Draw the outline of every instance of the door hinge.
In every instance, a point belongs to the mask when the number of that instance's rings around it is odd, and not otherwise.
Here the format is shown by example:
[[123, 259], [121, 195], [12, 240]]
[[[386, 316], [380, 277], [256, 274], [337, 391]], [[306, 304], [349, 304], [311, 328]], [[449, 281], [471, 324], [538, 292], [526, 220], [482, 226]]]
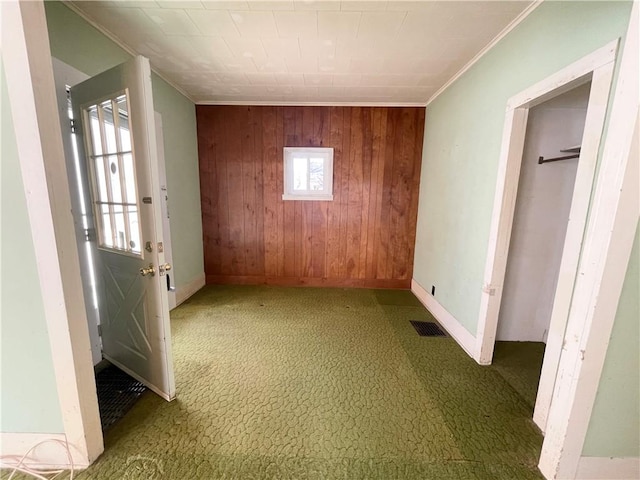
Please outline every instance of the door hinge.
[[101, 338], [102, 334], [102, 325], [100, 324], [97, 325], [98, 334]]
[[84, 231], [85, 241], [90, 242], [95, 241], [96, 239], [96, 232], [95, 228], [87, 228], [89, 229], [84, 229]]
[[71, 133], [75, 134], [76, 132], [76, 123], [74, 119], [70, 119], [70, 123]]

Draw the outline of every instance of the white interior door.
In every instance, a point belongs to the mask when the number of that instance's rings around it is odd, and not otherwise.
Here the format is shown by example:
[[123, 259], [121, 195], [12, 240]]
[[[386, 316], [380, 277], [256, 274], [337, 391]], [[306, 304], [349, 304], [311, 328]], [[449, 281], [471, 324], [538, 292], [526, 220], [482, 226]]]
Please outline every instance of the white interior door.
[[173, 399], [175, 395], [167, 290], [165, 275], [171, 267], [165, 262], [157, 155], [150, 67], [148, 59], [140, 56], [72, 87], [71, 98], [79, 135], [84, 141], [84, 156], [89, 168], [93, 207], [97, 228], [98, 253], [96, 263], [103, 354], [105, 358], [137, 379], [167, 400]]

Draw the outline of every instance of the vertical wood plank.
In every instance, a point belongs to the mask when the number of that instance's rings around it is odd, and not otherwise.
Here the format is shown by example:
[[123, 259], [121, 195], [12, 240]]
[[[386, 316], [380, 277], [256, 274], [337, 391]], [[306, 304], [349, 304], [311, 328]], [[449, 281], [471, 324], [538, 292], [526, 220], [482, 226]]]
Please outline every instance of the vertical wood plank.
[[402, 108], [402, 149], [398, 171], [399, 182], [397, 186], [396, 198], [398, 223], [397, 250], [395, 254], [394, 262], [393, 277], [403, 279], [407, 278], [409, 245], [408, 218], [410, 214], [411, 194], [411, 188], [413, 183], [414, 145], [416, 132], [415, 115], [416, 111], [412, 108]]
[[343, 145], [341, 181], [340, 224], [339, 266], [340, 264], [339, 278], [348, 278], [347, 265], [348, 224], [350, 179], [351, 134], [351, 107], [346, 107], [343, 116]]
[[255, 166], [254, 178], [255, 186], [255, 208], [254, 208], [256, 227], [256, 244], [255, 248], [256, 254], [255, 275], [265, 275], [264, 223], [265, 219], [264, 198], [264, 171], [263, 120], [263, 114], [265, 108], [254, 108], [253, 115], [254, 160]]
[[334, 148], [334, 158], [333, 201], [329, 202], [328, 211], [327, 241], [325, 254], [327, 266], [327, 277], [332, 278], [340, 278], [340, 240], [341, 224], [340, 215], [343, 191], [342, 178], [343, 146], [343, 116], [345, 109], [340, 107], [330, 107], [330, 128], [328, 145]]
[[256, 195], [255, 174], [256, 166], [254, 144], [253, 111], [253, 107], [244, 107], [242, 110], [242, 116], [240, 120], [241, 132], [241, 140], [242, 188], [242, 193], [243, 199], [242, 210], [244, 229], [244, 240], [243, 244], [244, 262], [243, 275], [256, 275], [257, 254], [256, 249], [257, 244], [256, 227], [256, 215], [255, 211], [256, 201]]
[[362, 132], [362, 150], [361, 155], [362, 175], [361, 182], [362, 188], [360, 213], [361, 211], [358, 270], [358, 278], [366, 279], [366, 267], [368, 248], [368, 243], [370, 203], [372, 165], [372, 152], [373, 144], [372, 121], [372, 109], [365, 107], [362, 111], [362, 116], [360, 128]]
[[[296, 236], [297, 232], [295, 218], [295, 204], [298, 202], [288, 201], [284, 201], [283, 206], [284, 216], [283, 220], [284, 256], [283, 263], [284, 267], [283, 272], [284, 276], [292, 277], [296, 275], [295, 263], [296, 257]], [[285, 146], [296, 146], [298, 141], [296, 134], [296, 110], [292, 107], [284, 107], [284, 122], [283, 126], [284, 130]]]
[[385, 155], [382, 184], [382, 205], [380, 211], [379, 229], [380, 233], [378, 251], [377, 258], [378, 256], [377, 274], [376, 278], [381, 279], [387, 279], [391, 278], [387, 270], [387, 266], [389, 255], [390, 243], [392, 188], [393, 169], [394, 157], [394, 140], [395, 138], [397, 109], [391, 108], [387, 110], [387, 122]]
[[278, 236], [278, 211], [280, 204], [277, 197], [278, 188], [277, 177], [277, 143], [276, 139], [277, 119], [276, 107], [265, 107], [263, 112], [261, 125], [263, 149], [263, 179], [264, 217], [263, 221], [264, 255], [264, 265], [265, 275], [272, 276], [278, 276], [278, 251], [279, 247]]
[[218, 190], [219, 208], [220, 235], [221, 241], [221, 275], [234, 275], [232, 262], [231, 241], [230, 206], [229, 205], [229, 177], [228, 173], [229, 155], [232, 143], [228, 135], [232, 125], [226, 121], [227, 116], [233, 113], [226, 108], [223, 108], [217, 111], [215, 126], [213, 127], [222, 132], [220, 155], [216, 157], [220, 167], [219, 182], [217, 186]]
[[[374, 108], [372, 112], [372, 161], [368, 227], [366, 257], [366, 271], [365, 278], [376, 278], [377, 255], [379, 215], [382, 195], [382, 187], [381, 182], [384, 165], [384, 154], [382, 146], [386, 128], [386, 115], [383, 115], [385, 109], [379, 108]], [[384, 116], [385, 122], [382, 122]]]
[[284, 107], [276, 107], [276, 152], [275, 156], [276, 188], [275, 201], [276, 199], [277, 237], [278, 252], [277, 263], [277, 276], [283, 277], [285, 275], [284, 271], [285, 261], [285, 236], [284, 203], [282, 199], [282, 195], [284, 191], [283, 168], [283, 148], [285, 145], [284, 120]]
[[[312, 259], [313, 243], [313, 233], [314, 210], [313, 201], [295, 202], [300, 204], [301, 215], [300, 256], [300, 271], [299, 276], [306, 277], [313, 277], [313, 263]], [[304, 145], [312, 147], [317, 145], [317, 139], [314, 127], [314, 113], [317, 108], [307, 106], [302, 108], [302, 132]]]
[[213, 121], [212, 114], [209, 110], [196, 107], [199, 165], [202, 219], [203, 225], [203, 243], [205, 271], [219, 271], [219, 262], [215, 262], [217, 256], [219, 260], [219, 249], [214, 246], [219, 234], [217, 215], [218, 208], [215, 184], [216, 180], [215, 165], [215, 142], [212, 125]]
[[[316, 201], [311, 203], [312, 213], [312, 232], [311, 259], [312, 263], [311, 270], [311, 276], [321, 278], [326, 277], [326, 255], [324, 254], [326, 250], [328, 207], [330, 202], [320, 202]], [[328, 107], [318, 107], [314, 109], [314, 140], [317, 146], [327, 146], [330, 131], [329, 124], [330, 119]]]
[[401, 247], [401, 238], [400, 225], [403, 205], [399, 203], [400, 191], [402, 180], [403, 164], [405, 161], [406, 154], [403, 147], [404, 137], [405, 117], [403, 108], [397, 108], [397, 126], [393, 140], [395, 153], [394, 158], [394, 164], [391, 182], [391, 201], [389, 242], [387, 263], [386, 267], [388, 278], [394, 278], [394, 272], [396, 268], [396, 263]]

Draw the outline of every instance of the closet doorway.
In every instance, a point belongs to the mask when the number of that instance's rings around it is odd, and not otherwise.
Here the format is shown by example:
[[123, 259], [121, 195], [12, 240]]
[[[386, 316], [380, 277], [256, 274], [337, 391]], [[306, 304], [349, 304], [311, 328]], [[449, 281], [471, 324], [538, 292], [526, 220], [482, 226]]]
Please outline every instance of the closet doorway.
[[[533, 409], [546, 345], [576, 178], [591, 86], [589, 82], [529, 109], [508, 257], [497, 329], [493, 364], [523, 396]], [[501, 366], [504, 360], [510, 365], [515, 364], [519, 368], [508, 368]]]
[[[560, 360], [582, 246], [584, 241], [593, 187], [598, 181], [596, 167], [609, 98], [618, 45], [616, 40], [511, 97], [507, 102], [504, 129], [482, 292], [474, 358], [479, 364], [487, 365], [492, 363], [496, 338], [524, 341], [529, 340], [546, 343], [533, 415], [534, 422], [545, 432], [557, 377], [567, 373], [559, 370]], [[559, 216], [545, 228], [552, 229], [555, 240], [537, 240], [562, 245], [549, 254], [547, 268], [539, 268], [538, 279], [529, 281], [526, 274], [518, 274], [518, 266], [522, 269], [527, 263], [523, 259], [511, 261], [509, 279], [506, 279], [509, 254], [520, 251], [525, 247], [516, 240], [523, 236], [521, 219], [514, 221], [522, 171], [522, 189], [537, 184], [544, 189], [555, 187], [557, 199], [570, 197], [568, 211], [548, 202], [543, 190], [540, 195], [540, 205], [550, 209]], [[549, 116], [548, 110], [562, 110], [569, 105], [581, 110], [580, 99], [588, 91], [585, 121], [577, 121], [565, 131], [568, 126], [556, 121], [565, 133], [556, 137], [560, 144], [532, 147], [533, 165], [525, 164], [525, 138], [541, 126], [528, 128], [530, 116], [532, 121]], [[529, 320], [522, 323], [505, 319], [526, 309]], [[556, 180], [552, 170], [555, 166], [568, 171]], [[535, 208], [523, 216], [544, 217], [544, 213]], [[518, 207], [519, 212], [527, 211], [526, 204], [531, 202], [523, 199]], [[528, 294], [532, 297], [526, 299], [525, 307], [518, 306]], [[523, 297], [515, 300], [513, 288]], [[554, 179], [549, 185], [543, 181], [545, 177]], [[521, 291], [516, 284], [524, 281], [525, 285]], [[527, 285], [538, 293], [526, 292]], [[579, 159], [564, 158], [579, 154]], [[577, 162], [576, 167], [566, 162]], [[514, 239], [513, 251], [509, 247]], [[503, 321], [499, 328], [499, 316]], [[506, 306], [502, 309], [503, 298]]]

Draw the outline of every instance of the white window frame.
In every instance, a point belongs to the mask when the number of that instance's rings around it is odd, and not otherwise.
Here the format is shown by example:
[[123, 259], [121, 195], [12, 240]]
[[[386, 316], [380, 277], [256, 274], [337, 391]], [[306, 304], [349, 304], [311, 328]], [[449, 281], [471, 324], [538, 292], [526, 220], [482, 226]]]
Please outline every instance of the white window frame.
[[[283, 151], [284, 165], [284, 192], [282, 196], [283, 200], [333, 201], [333, 159], [334, 149], [323, 147], [284, 147]], [[324, 161], [323, 168], [323, 179], [324, 189], [317, 191], [306, 190], [304, 191], [297, 191], [293, 189], [293, 159], [300, 154], [307, 156], [321, 157]]]

